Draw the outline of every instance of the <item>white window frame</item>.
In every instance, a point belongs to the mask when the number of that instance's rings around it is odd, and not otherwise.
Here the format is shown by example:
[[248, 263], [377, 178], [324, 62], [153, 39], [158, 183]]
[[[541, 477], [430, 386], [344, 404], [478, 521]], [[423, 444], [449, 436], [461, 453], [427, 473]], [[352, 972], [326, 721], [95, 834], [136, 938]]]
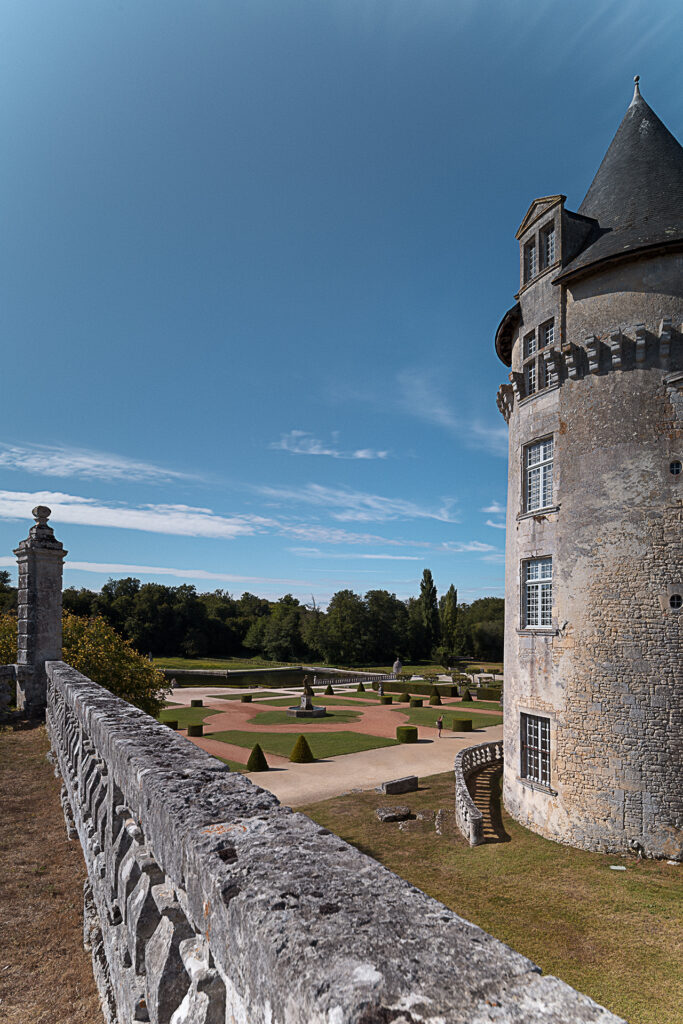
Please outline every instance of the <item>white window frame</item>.
[[524, 494], [524, 512], [533, 512], [552, 507], [554, 483], [553, 478], [554, 448], [554, 440], [551, 436], [525, 446], [523, 450]]
[[552, 266], [556, 259], [556, 234], [554, 222], [551, 222], [542, 228], [539, 234], [540, 250], [543, 269]]
[[524, 282], [526, 283], [538, 275], [538, 248], [535, 236], [534, 238], [525, 243], [523, 252], [524, 266]]
[[547, 630], [552, 628], [553, 587], [552, 580], [552, 556], [544, 556], [539, 558], [528, 559], [522, 561], [522, 625], [524, 629], [538, 629]]
[[555, 331], [554, 318], [552, 318], [540, 325], [538, 333], [538, 350], [553, 348], [555, 341]]
[[546, 717], [522, 712], [520, 716], [520, 778], [527, 780], [549, 788], [550, 784], [550, 768], [551, 740], [550, 719]]

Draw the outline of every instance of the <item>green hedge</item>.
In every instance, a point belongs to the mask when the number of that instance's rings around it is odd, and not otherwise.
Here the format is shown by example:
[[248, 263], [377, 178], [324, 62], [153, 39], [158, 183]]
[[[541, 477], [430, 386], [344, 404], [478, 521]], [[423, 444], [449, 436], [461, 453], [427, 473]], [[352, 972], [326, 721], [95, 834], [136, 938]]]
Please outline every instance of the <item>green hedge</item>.
[[252, 749], [246, 767], [248, 772], [258, 772], [269, 771], [270, 769], [260, 744], [256, 743]]
[[202, 707], [203, 705], [203, 700], [201, 699], [192, 699], [190, 703], [191, 708], [192, 707]]
[[424, 702], [422, 698], [410, 698], [410, 708], [421, 708]]
[[325, 688], [324, 693], [326, 695], [334, 695], [334, 691], [331, 685], [331, 684], [328, 683], [327, 687]]
[[[455, 697], [459, 695], [459, 687], [455, 685], [446, 683], [435, 683], [427, 681], [409, 681], [403, 682], [397, 680], [393, 681], [387, 681], [383, 683], [384, 691], [398, 694], [411, 693], [428, 696], [435, 690], [442, 696]], [[373, 689], [377, 690], [378, 684], [373, 682]]]
[[484, 700], [497, 700], [501, 699], [502, 689], [491, 687], [480, 687], [476, 692], [477, 698]]
[[249, 703], [247, 702], [252, 702], [252, 694], [243, 694], [241, 695], [240, 696], [240, 702]]
[[404, 725], [396, 727], [396, 738], [399, 743], [418, 743], [418, 731], [417, 727], [408, 725]]
[[379, 697], [379, 703], [384, 705], [393, 704], [393, 699], [391, 695], [384, 695]]
[[178, 720], [166, 720], [162, 723], [168, 727], [174, 730], [178, 730], [179, 726]]
[[473, 730], [473, 724], [471, 719], [460, 719], [454, 718], [451, 723], [451, 730], [458, 732], [468, 732]]
[[437, 691], [430, 696], [429, 701], [429, 705], [434, 706], [440, 706], [442, 703], [441, 697]]
[[366, 692], [366, 689], [362, 681], [358, 683], [357, 691], [355, 692], [362, 693]]
[[289, 758], [290, 762], [297, 763], [311, 763], [315, 761], [314, 757], [307, 740], [305, 734], [300, 734], [292, 750]]
[[197, 724], [188, 724], [187, 729], [187, 735], [197, 737], [203, 736], [203, 723]]

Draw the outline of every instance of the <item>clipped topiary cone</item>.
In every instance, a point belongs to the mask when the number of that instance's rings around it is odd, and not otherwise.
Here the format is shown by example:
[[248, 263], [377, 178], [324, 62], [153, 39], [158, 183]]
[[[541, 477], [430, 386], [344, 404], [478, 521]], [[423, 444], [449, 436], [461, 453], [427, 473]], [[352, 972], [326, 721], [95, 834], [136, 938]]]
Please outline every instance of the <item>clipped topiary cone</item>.
[[334, 691], [330, 683], [329, 685], [329, 682], [324, 692], [326, 696], [327, 695], [334, 695]]
[[472, 696], [469, 690], [469, 689], [466, 688], [463, 693], [462, 698], [463, 701], [467, 701], [471, 702], [472, 700]]
[[358, 693], [362, 693], [366, 692], [363, 682], [362, 681], [358, 683], [357, 691]]
[[248, 772], [260, 772], [269, 770], [269, 766], [263, 751], [259, 743], [256, 743], [251, 752], [246, 766]]
[[304, 734], [300, 734], [293, 748], [289, 758], [290, 762], [299, 763], [311, 763], [315, 761], [314, 757], [308, 742]]

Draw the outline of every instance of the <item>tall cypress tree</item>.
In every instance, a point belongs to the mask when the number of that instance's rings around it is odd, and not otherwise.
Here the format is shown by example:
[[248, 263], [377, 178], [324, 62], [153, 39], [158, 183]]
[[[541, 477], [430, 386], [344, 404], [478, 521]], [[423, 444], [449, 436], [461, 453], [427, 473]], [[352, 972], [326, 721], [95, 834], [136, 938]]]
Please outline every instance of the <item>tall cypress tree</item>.
[[456, 646], [457, 611], [457, 591], [452, 583], [440, 602], [440, 620], [442, 645], [447, 661], [451, 663], [455, 654]]
[[439, 640], [440, 630], [437, 590], [430, 569], [424, 569], [420, 586], [420, 597], [421, 613], [426, 635], [427, 656], [429, 656]]

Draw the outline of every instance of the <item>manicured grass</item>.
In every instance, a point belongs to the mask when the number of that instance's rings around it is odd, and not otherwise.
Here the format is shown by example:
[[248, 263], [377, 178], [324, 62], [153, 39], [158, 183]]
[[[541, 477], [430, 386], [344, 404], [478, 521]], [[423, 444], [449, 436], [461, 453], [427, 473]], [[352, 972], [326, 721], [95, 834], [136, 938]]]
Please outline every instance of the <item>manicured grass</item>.
[[[220, 694], [209, 694], [206, 699], [219, 700], [240, 701], [242, 694], [234, 694], [222, 693]], [[272, 690], [256, 690], [252, 695], [255, 700], [267, 695], [271, 694], [274, 696], [280, 691]], [[292, 702], [293, 698], [288, 698], [290, 704]], [[265, 701], [262, 703], [269, 703], [271, 702]]]
[[215, 754], [210, 755], [223, 763], [228, 765], [231, 771], [244, 774], [247, 771], [246, 764], [220, 757]]
[[436, 727], [436, 719], [442, 714], [447, 727], [450, 719], [472, 719], [473, 729], [485, 728], [503, 723], [502, 715], [478, 715], [468, 710], [462, 712], [456, 709], [460, 705], [452, 705], [432, 706], [408, 709], [408, 705], [401, 705], [407, 715], [407, 724]]
[[171, 657], [165, 658], [154, 658], [154, 663], [157, 668], [182, 671], [187, 669], [206, 670], [236, 670], [260, 668], [298, 667], [300, 662], [291, 663], [275, 662], [266, 661], [260, 658], [248, 659], [192, 659]]
[[[680, 968], [680, 903], [681, 866], [588, 853], [544, 840], [515, 823], [503, 810], [502, 823], [510, 841], [470, 848], [454, 827], [452, 773], [420, 779], [420, 791], [396, 797], [381, 796], [381, 804], [402, 803], [428, 816], [402, 826], [382, 824], [373, 815], [380, 797], [370, 792], [349, 795], [298, 808], [319, 823], [360, 848], [427, 893], [533, 960], [544, 972], [555, 975], [634, 1024], [676, 1024], [682, 1020], [683, 978]], [[441, 836], [434, 829], [434, 813], [443, 810]], [[610, 864], [626, 865], [626, 872], [610, 871]]]
[[[346, 698], [328, 697], [324, 697], [316, 695], [314, 701], [314, 706], [347, 706], [352, 707], [357, 706], [355, 701]], [[299, 699], [293, 696], [282, 698], [282, 697], [269, 700], [259, 701], [260, 704], [277, 707], [289, 707], [294, 706], [299, 703]]]
[[298, 732], [286, 733], [248, 732], [237, 730], [229, 730], [210, 734], [211, 739], [246, 747], [251, 749], [255, 743], [259, 743], [264, 751], [285, 757], [289, 756], [299, 733], [305, 733], [315, 757], [319, 759], [387, 746], [396, 745], [396, 740], [346, 731], [320, 733], [316, 734], [302, 727]]
[[185, 728], [189, 725], [201, 724], [207, 716], [210, 716], [218, 713], [216, 709], [202, 708], [185, 708], [177, 706], [164, 708], [159, 715], [158, 720], [163, 723], [170, 720], [175, 721], [177, 720], [180, 728]]
[[460, 701], [457, 705], [458, 708], [481, 708], [499, 711], [501, 710], [500, 703], [497, 701], [488, 701], [479, 700], [475, 701]]
[[285, 710], [273, 710], [262, 712], [249, 719], [249, 722], [261, 726], [286, 724], [291, 725], [298, 721], [305, 722], [307, 728], [314, 728], [317, 721], [328, 723], [332, 720], [339, 723], [347, 723], [357, 721], [360, 716], [360, 711], [328, 711], [325, 717], [318, 720], [314, 719], [305, 719], [297, 720], [293, 716], [289, 716]]

